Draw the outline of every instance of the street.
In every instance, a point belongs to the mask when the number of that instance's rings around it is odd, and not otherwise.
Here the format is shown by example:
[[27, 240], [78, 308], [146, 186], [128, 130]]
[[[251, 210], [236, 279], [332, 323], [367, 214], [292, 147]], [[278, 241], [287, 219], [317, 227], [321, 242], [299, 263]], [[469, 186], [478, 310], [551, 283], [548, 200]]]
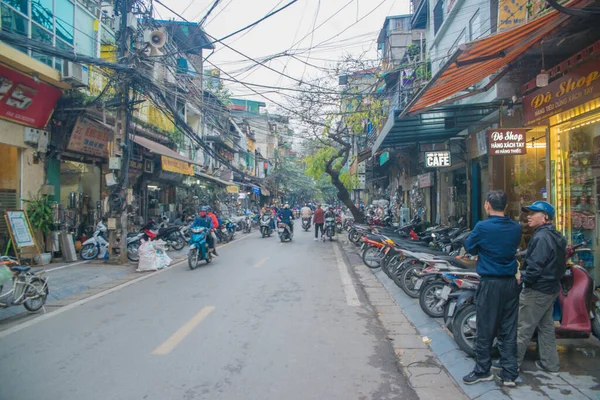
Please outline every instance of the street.
[[191, 272], [186, 263], [180, 263], [159, 274], [47, 318], [0, 338], [0, 399], [223, 399], [417, 399], [401, 372], [391, 344], [366, 298], [344, 264], [336, 243], [314, 242], [312, 233], [302, 232], [297, 224], [293, 243], [280, 243], [277, 237], [262, 239], [256, 232], [220, 250], [220, 258]]

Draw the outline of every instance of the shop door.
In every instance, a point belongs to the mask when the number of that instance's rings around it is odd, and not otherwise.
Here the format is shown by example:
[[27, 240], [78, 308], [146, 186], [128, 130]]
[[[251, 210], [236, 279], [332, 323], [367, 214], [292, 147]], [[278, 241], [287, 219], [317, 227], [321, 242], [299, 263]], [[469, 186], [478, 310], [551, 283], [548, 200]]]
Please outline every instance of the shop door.
[[3, 160], [3, 166], [0, 170], [0, 215], [0, 248], [3, 254], [9, 237], [4, 217], [4, 210], [19, 209], [20, 189], [20, 158], [19, 149], [16, 147], [0, 144], [0, 159]]

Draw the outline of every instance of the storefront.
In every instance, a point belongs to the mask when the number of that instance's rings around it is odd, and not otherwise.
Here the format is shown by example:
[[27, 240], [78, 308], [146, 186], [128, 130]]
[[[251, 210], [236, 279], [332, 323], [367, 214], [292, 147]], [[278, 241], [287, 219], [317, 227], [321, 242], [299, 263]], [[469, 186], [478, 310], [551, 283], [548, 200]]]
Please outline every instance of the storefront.
[[600, 60], [594, 59], [581, 64], [553, 81], [547, 86], [539, 89], [524, 98], [524, 118], [527, 125], [547, 124], [549, 131], [548, 139], [550, 164], [547, 169], [549, 176], [549, 200], [556, 208], [555, 226], [565, 235], [569, 243], [577, 244], [586, 241], [588, 250], [578, 251], [574, 261], [587, 268], [595, 275], [596, 280], [600, 279], [600, 268], [594, 268], [600, 257], [598, 217], [600, 194]]

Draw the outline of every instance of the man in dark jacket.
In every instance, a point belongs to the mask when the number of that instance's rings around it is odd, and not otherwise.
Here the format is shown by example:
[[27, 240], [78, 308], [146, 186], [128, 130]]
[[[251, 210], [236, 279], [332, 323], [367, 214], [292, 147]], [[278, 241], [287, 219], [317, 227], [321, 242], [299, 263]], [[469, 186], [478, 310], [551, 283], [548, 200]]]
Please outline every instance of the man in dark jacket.
[[517, 332], [519, 293], [520, 289], [516, 279], [518, 265], [515, 257], [521, 238], [521, 229], [519, 224], [504, 214], [509, 200], [505, 192], [498, 190], [488, 192], [485, 204], [485, 211], [489, 217], [487, 220], [478, 222], [465, 243], [465, 250], [471, 254], [478, 254], [477, 271], [481, 278], [481, 282], [475, 294], [477, 336], [475, 342], [475, 353], [476, 365], [473, 371], [462, 379], [465, 384], [472, 384], [482, 381], [492, 380], [491, 367], [491, 352], [494, 338], [498, 338], [500, 354], [500, 365], [502, 369], [498, 376], [502, 384], [509, 387], [515, 386], [515, 381], [518, 376], [517, 361]]
[[541, 360], [536, 362], [536, 366], [540, 369], [553, 374], [559, 372], [560, 366], [556, 345], [553, 311], [556, 298], [560, 290], [560, 280], [566, 272], [566, 240], [552, 225], [555, 213], [554, 207], [546, 202], [538, 201], [521, 210], [528, 213], [528, 226], [535, 230], [527, 249], [524, 266], [521, 270], [521, 281], [524, 288], [520, 296], [520, 302], [517, 347], [518, 347], [518, 364], [522, 363], [528, 344], [537, 328], [538, 332], [538, 346]]
[[281, 222], [286, 224], [290, 227], [290, 232], [293, 233], [293, 225], [292, 221], [294, 218], [293, 212], [290, 209], [289, 205], [286, 203], [284, 206], [284, 208], [280, 209], [277, 215], [281, 221]]
[[318, 204], [313, 216], [313, 221], [315, 229], [315, 236], [314, 240], [318, 242], [319, 234], [319, 230], [321, 233], [321, 237], [323, 237], [324, 231], [323, 229], [324, 225], [324, 210], [322, 209], [320, 204]]

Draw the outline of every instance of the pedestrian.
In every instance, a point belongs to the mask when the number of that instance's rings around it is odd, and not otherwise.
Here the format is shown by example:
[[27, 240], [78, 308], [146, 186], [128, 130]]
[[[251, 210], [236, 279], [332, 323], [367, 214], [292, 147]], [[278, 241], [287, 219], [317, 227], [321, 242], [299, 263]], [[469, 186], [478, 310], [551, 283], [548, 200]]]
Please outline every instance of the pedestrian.
[[315, 236], [314, 240], [317, 241], [319, 240], [319, 229], [321, 233], [321, 237], [325, 236], [324, 235], [324, 225], [325, 219], [324, 214], [324, 210], [322, 209], [320, 204], [317, 204], [317, 207], [314, 212], [313, 217], [313, 221], [315, 228]]
[[535, 363], [539, 369], [552, 374], [557, 374], [560, 369], [560, 364], [556, 345], [555, 330], [553, 315], [554, 305], [561, 287], [560, 282], [566, 271], [566, 239], [557, 231], [552, 223], [555, 213], [554, 206], [544, 201], [537, 201], [527, 207], [523, 207], [522, 211], [528, 213], [528, 226], [535, 230], [528, 245], [521, 273], [521, 281], [523, 288], [520, 297], [517, 340], [518, 364], [521, 365], [528, 345], [536, 329], [538, 333], [538, 345], [540, 360]]
[[513, 387], [518, 376], [517, 359], [517, 329], [519, 296], [520, 288], [516, 278], [518, 264], [515, 257], [521, 238], [521, 229], [519, 224], [505, 215], [508, 202], [508, 195], [500, 189], [488, 192], [484, 206], [488, 219], [477, 223], [464, 245], [465, 249], [468, 253], [478, 255], [476, 270], [480, 277], [480, 283], [475, 294], [476, 318], [475, 358], [476, 364], [474, 370], [463, 378], [464, 384], [473, 384], [478, 382], [492, 380], [493, 376], [490, 371], [492, 365], [491, 352], [494, 338], [498, 339], [501, 370], [497, 376], [503, 386]]

